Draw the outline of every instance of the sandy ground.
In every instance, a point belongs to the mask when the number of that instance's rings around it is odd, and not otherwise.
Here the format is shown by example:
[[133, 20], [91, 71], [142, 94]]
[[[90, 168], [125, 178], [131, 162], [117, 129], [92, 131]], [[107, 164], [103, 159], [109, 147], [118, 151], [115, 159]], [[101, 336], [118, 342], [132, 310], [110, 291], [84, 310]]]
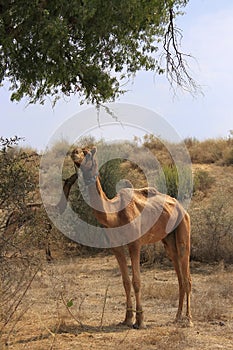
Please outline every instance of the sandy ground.
[[50, 264], [45, 264], [43, 270], [38, 273], [25, 297], [23, 302], [15, 317], [15, 321], [5, 328], [1, 349], [18, 350], [28, 349], [32, 350], [119, 349], [145, 350], [156, 349], [208, 349], [212, 350], [219, 349], [229, 350], [233, 348], [233, 267], [225, 268], [222, 264], [211, 266], [192, 263], [192, 278], [193, 282], [192, 309], [194, 326], [188, 329], [182, 324], [173, 324], [178, 302], [178, 287], [175, 273], [170, 265], [164, 266], [142, 267], [142, 277], [145, 320], [147, 326], [146, 330], [135, 330], [117, 324], [124, 319], [125, 299], [120, 274], [114, 257], [101, 254], [96, 257], [86, 258], [71, 258], [60, 261], [56, 260]]

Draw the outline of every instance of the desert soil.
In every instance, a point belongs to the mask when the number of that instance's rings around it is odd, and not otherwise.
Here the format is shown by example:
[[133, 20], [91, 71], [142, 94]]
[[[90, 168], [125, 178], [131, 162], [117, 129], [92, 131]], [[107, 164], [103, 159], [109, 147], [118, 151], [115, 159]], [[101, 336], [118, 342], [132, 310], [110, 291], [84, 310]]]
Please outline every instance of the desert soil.
[[176, 324], [172, 322], [175, 317], [178, 301], [178, 287], [175, 273], [169, 263], [162, 266], [156, 265], [152, 267], [142, 266], [142, 279], [145, 321], [147, 326], [146, 330], [135, 330], [117, 324], [124, 319], [125, 303], [124, 293], [118, 268], [114, 256], [101, 254], [95, 257], [83, 258], [76, 257], [60, 260], [56, 259], [50, 264], [46, 263], [41, 271], [39, 271], [26, 295], [15, 320], [15, 324], [11, 323], [6, 329], [2, 349], [15, 350], [22, 350], [27, 349], [34, 350], [119, 349], [141, 350], [160, 349], [194, 349], [211, 350], [220, 349], [229, 350], [233, 348], [233, 268], [218, 264], [212, 266], [195, 263], [191, 266], [193, 285], [192, 299], [193, 327], [188, 328], [183, 324]]

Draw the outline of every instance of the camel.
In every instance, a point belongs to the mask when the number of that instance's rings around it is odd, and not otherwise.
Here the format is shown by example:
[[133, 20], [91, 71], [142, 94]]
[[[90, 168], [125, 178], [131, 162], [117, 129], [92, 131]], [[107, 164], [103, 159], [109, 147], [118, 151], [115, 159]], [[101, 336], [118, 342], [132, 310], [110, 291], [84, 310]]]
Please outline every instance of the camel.
[[71, 188], [77, 179], [77, 174], [75, 173], [68, 178], [64, 180], [63, 189], [59, 202], [55, 206], [55, 210], [56, 208], [61, 215], [65, 210], [67, 206], [67, 203], [69, 195]]
[[[96, 156], [97, 149], [94, 147], [90, 149], [75, 148], [72, 152], [71, 157], [75, 166], [77, 174], [81, 171], [85, 186], [88, 192], [92, 208], [95, 216], [99, 223], [105, 228], [116, 228], [128, 224], [128, 230], [132, 232], [135, 239], [127, 244], [129, 255], [131, 260], [132, 274], [132, 284], [134, 291], [136, 303], [136, 309], [133, 308], [131, 293], [131, 282], [128, 270], [126, 254], [126, 250], [124, 246], [118, 246], [111, 248], [119, 265], [126, 296], [126, 311], [124, 320], [121, 324], [138, 329], [145, 328], [143, 308], [141, 298], [140, 255], [140, 250], [143, 245], [162, 241], [169, 257], [172, 261], [178, 278], [179, 290], [179, 303], [175, 321], [178, 322], [182, 321], [182, 311], [185, 294], [186, 296], [186, 314], [185, 321], [188, 327], [192, 325], [192, 318], [190, 308], [191, 280], [189, 263], [190, 255], [190, 219], [188, 214], [179, 203], [177, 200], [167, 195], [162, 194], [154, 188], [150, 187], [138, 189], [130, 188], [122, 188], [113, 199], [108, 199], [102, 189], [98, 171], [98, 166]], [[141, 234], [143, 227], [143, 222], [134, 219], [139, 217], [144, 211], [145, 221], [150, 221], [150, 226], [147, 232]], [[162, 204], [162, 208], [156, 220], [150, 220], [154, 212], [158, 213], [158, 209]], [[134, 311], [136, 315], [136, 320], [133, 324], [134, 315]], [[122, 203], [127, 203], [123, 208]]]

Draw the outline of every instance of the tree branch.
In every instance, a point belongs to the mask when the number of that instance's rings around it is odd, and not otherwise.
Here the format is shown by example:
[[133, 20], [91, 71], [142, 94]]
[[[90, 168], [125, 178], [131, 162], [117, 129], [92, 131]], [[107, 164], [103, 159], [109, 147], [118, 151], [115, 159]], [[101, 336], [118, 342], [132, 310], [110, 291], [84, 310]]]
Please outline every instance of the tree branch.
[[180, 42], [182, 38], [182, 34], [180, 30], [174, 26], [174, 12], [171, 7], [169, 10], [169, 24], [166, 32], [164, 38], [163, 46], [165, 53], [162, 57], [165, 55], [166, 63], [166, 72], [168, 80], [173, 87], [174, 82], [178, 86], [187, 91], [195, 95], [200, 91], [200, 86], [196, 84], [196, 83], [189, 73], [188, 70], [188, 64], [184, 57], [193, 58], [191, 55], [183, 53], [179, 50]]

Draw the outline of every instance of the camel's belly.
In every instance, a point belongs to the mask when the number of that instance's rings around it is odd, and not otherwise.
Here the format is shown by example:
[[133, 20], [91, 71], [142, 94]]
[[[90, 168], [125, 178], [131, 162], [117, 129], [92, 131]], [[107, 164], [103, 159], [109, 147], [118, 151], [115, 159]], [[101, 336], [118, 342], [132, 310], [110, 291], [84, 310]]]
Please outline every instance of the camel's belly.
[[165, 230], [161, 229], [157, 229], [153, 228], [146, 233], [141, 236], [140, 241], [142, 245], [151, 244], [161, 241], [162, 239], [166, 237], [167, 234]]

